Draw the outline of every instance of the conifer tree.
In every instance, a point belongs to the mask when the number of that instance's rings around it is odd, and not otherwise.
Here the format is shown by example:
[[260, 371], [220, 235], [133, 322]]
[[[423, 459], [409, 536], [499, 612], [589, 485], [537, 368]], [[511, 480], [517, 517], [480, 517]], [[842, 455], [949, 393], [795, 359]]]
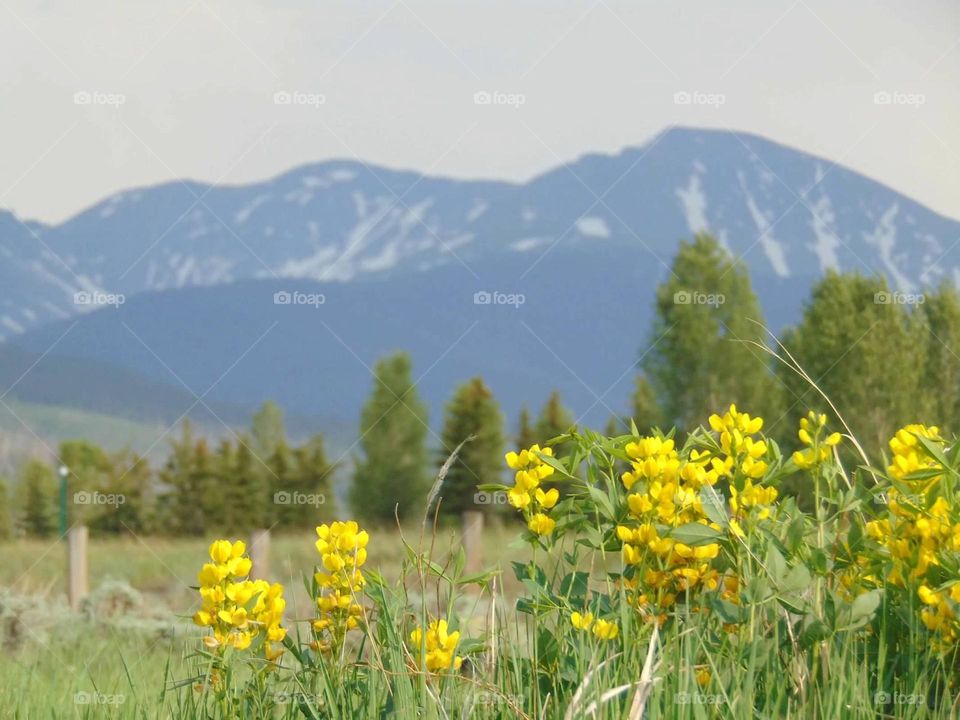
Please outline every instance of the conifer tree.
[[23, 465], [20, 471], [17, 489], [20, 527], [25, 534], [37, 537], [48, 537], [56, 533], [57, 527], [57, 482], [56, 475], [49, 464], [36, 460], [30, 460]]
[[475, 497], [478, 493], [478, 485], [496, 483], [502, 481], [504, 445], [503, 420], [501, 411], [492, 393], [480, 377], [476, 377], [460, 386], [447, 406], [442, 438], [445, 451], [441, 462], [447, 461], [446, 452], [451, 451], [469, 437], [475, 438], [463, 446], [455, 462], [451, 465], [440, 492], [442, 498], [441, 513], [450, 516], [458, 515], [466, 510], [484, 510], [484, 506], [476, 504]]
[[5, 478], [0, 477], [0, 541], [7, 540], [11, 538], [13, 534], [13, 517], [11, 511], [10, 493], [8, 482]]
[[657, 288], [655, 319], [649, 348], [643, 358], [642, 365], [654, 389], [659, 406], [664, 410], [664, 425], [676, 425], [687, 432], [704, 423], [710, 414], [735, 403], [752, 414], [775, 418], [782, 403], [780, 388], [773, 375], [769, 356], [749, 342], [763, 342], [762, 315], [744, 265], [733, 259], [710, 235], [698, 234], [692, 242], [681, 243], [670, 278]]
[[529, 410], [525, 404], [521, 409], [518, 424], [518, 431], [515, 440], [516, 450], [527, 449], [538, 442], [537, 435], [533, 426]]
[[[539, 416], [535, 428], [535, 434], [538, 439], [539, 444], [543, 445], [553, 438], [566, 433], [571, 429], [574, 423], [574, 418], [568, 409], [563, 406], [559, 391], [554, 390], [550, 395]], [[558, 456], [563, 454], [561, 448], [554, 451]]]
[[641, 434], [648, 434], [651, 429], [656, 427], [666, 430], [662, 412], [652, 385], [645, 375], [637, 375], [635, 389], [631, 399], [632, 409], [632, 418]]
[[377, 362], [373, 392], [362, 412], [360, 432], [363, 457], [358, 459], [350, 496], [351, 505], [358, 516], [370, 520], [392, 521], [396, 507], [399, 518], [414, 516], [422, 512], [430, 482], [427, 467], [426, 435], [428, 431], [426, 407], [420, 400], [413, 382], [411, 358], [405, 353], [396, 353]]

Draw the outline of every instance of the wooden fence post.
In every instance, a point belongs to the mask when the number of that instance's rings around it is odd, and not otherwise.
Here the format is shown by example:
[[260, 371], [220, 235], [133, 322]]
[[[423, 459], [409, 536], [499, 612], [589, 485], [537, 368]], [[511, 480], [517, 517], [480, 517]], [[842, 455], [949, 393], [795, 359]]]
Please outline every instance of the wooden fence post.
[[462, 540], [466, 558], [465, 569], [466, 574], [477, 574], [483, 570], [483, 537], [484, 515], [482, 511], [463, 511], [462, 518]]
[[267, 529], [259, 529], [252, 531], [250, 538], [250, 551], [249, 555], [252, 562], [251, 578], [256, 579], [268, 580], [270, 572], [270, 531]]
[[88, 527], [81, 525], [70, 528], [67, 534], [68, 558], [68, 599], [71, 610], [78, 610], [81, 601], [88, 593], [88, 559], [87, 555], [88, 535]]

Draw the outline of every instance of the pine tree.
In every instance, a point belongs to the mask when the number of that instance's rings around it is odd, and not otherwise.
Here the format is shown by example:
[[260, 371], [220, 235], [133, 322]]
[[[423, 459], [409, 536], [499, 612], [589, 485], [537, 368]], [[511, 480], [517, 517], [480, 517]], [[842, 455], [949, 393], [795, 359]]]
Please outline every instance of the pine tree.
[[297, 524], [304, 526], [314, 526], [324, 519], [328, 519], [336, 516], [336, 504], [333, 492], [332, 482], [336, 466], [330, 463], [326, 453], [324, 441], [322, 435], [316, 435], [300, 448], [300, 486], [304, 494], [313, 500], [305, 506]]
[[20, 471], [17, 490], [19, 514], [19, 524], [25, 534], [38, 537], [49, 537], [57, 531], [57, 478], [52, 468], [47, 464], [38, 460], [30, 460], [23, 465]]
[[641, 363], [653, 386], [658, 403], [664, 409], [664, 425], [676, 424], [686, 432], [704, 423], [710, 414], [735, 403], [752, 414], [776, 418], [781, 404], [780, 389], [773, 376], [768, 354], [748, 343], [764, 341], [763, 329], [753, 321], [762, 322], [762, 315], [743, 263], [734, 260], [710, 235], [698, 234], [692, 243], [681, 243], [670, 278], [657, 288], [656, 313], [650, 346]]
[[0, 477], [0, 541], [9, 540], [13, 535], [13, 517], [11, 511], [10, 495], [8, 481], [4, 478]]
[[[563, 406], [559, 391], [554, 390], [550, 395], [547, 402], [541, 410], [535, 428], [535, 434], [540, 444], [544, 445], [551, 439], [569, 432], [574, 424], [574, 418], [568, 409]], [[555, 454], [559, 456], [563, 454], [562, 449], [555, 449]]]
[[652, 385], [646, 376], [637, 375], [635, 388], [632, 398], [632, 418], [641, 434], [649, 433], [651, 429], [656, 427], [666, 430], [662, 412]]
[[355, 513], [363, 519], [389, 521], [393, 520], [395, 508], [399, 518], [413, 516], [422, 511], [430, 481], [427, 471], [426, 435], [428, 430], [426, 408], [420, 400], [413, 382], [411, 358], [405, 353], [398, 353], [381, 360], [376, 364], [374, 390], [362, 412], [360, 432], [363, 458], [358, 460], [349, 499]]
[[180, 438], [171, 442], [171, 452], [163, 469], [160, 474], [160, 480], [164, 493], [162, 499], [162, 515], [165, 527], [173, 534], [182, 535], [196, 535], [204, 533], [204, 504], [203, 489], [200, 484], [201, 477], [196, 471], [196, 466], [199, 444], [194, 439], [192, 427], [188, 420], [182, 424]]
[[90, 500], [95, 494], [103, 492], [105, 478], [110, 466], [110, 461], [107, 452], [93, 443], [81, 440], [69, 440], [61, 443], [59, 447], [59, 462], [68, 468], [67, 483], [68, 525], [82, 523], [95, 528], [99, 526], [100, 516], [111, 512], [113, 508], [105, 505], [93, 504]]
[[538, 442], [537, 435], [534, 429], [528, 408], [524, 405], [521, 409], [518, 424], [518, 432], [515, 440], [516, 450], [527, 449]]
[[267, 463], [270, 471], [272, 510], [271, 524], [283, 528], [293, 526], [297, 513], [293, 504], [295, 494], [297, 490], [297, 460], [293, 451], [283, 438], [275, 448]]
[[[925, 331], [904, 305], [882, 301], [891, 296], [884, 279], [830, 273], [814, 287], [800, 324], [785, 333], [782, 341], [803, 369], [832, 401], [862, 444], [875, 456], [900, 425], [917, 421], [918, 398], [922, 397], [924, 361], [918, 362], [917, 348], [925, 348]], [[809, 409], [826, 410], [824, 399], [790, 368], [781, 367], [780, 374], [790, 398], [789, 426], [796, 427], [799, 417]]]
[[127, 451], [108, 456], [104, 454], [100, 485], [96, 490], [101, 496], [102, 504], [97, 505], [90, 521], [91, 530], [101, 533], [131, 533], [140, 534], [153, 529], [150, 524], [151, 516], [149, 504], [152, 488], [152, 472], [147, 459], [135, 453]]
[[273, 455], [280, 443], [286, 441], [286, 433], [282, 409], [274, 401], [266, 401], [254, 415], [252, 419], [252, 441], [251, 448], [264, 462]]
[[248, 532], [254, 529], [268, 527], [269, 509], [272, 498], [268, 479], [270, 471], [264, 462], [257, 457], [252, 449], [253, 440], [242, 434], [238, 439], [233, 455], [233, 460], [228, 481], [232, 488], [231, 494], [237, 509], [236, 514], [237, 532]]
[[442, 498], [441, 511], [444, 515], [453, 516], [468, 510], [483, 510], [484, 506], [478, 506], [475, 500], [478, 485], [502, 482], [504, 444], [503, 419], [498, 405], [491, 392], [481, 378], [477, 377], [460, 386], [447, 406], [445, 422], [442, 438], [445, 451], [451, 451], [467, 438], [475, 437], [462, 447], [456, 461], [451, 465], [440, 492]]

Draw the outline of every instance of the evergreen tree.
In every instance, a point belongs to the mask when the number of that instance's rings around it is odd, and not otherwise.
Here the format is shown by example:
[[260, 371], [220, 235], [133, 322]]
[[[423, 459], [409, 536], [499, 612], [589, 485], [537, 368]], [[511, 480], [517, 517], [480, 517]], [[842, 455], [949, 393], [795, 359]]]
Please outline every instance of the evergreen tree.
[[293, 451], [284, 438], [275, 448], [267, 463], [270, 471], [272, 510], [271, 524], [286, 528], [293, 524], [297, 513], [293, 505], [294, 495], [297, 491], [297, 462]]
[[936, 293], [927, 293], [922, 304], [916, 310], [917, 319], [923, 331], [926, 360], [925, 367], [925, 381], [920, 383], [926, 395], [923, 410], [917, 407], [917, 417], [930, 417], [930, 421], [953, 432], [960, 432], [960, 358], [957, 354], [960, 350], [960, 294], [953, 285], [944, 283]]
[[234, 452], [227, 482], [232, 488], [231, 494], [236, 507], [236, 532], [243, 532], [247, 533], [251, 530], [270, 526], [268, 521], [271, 514], [269, 509], [272, 498], [268, 463], [258, 458], [252, 448], [253, 440], [242, 434], [238, 439]]
[[141, 534], [154, 528], [149, 524], [150, 516], [149, 504], [152, 480], [152, 472], [147, 459], [133, 452], [121, 452], [111, 456], [104, 456], [104, 464], [101, 475], [101, 483], [94, 491], [100, 494], [101, 503], [94, 506], [89, 523], [92, 530], [100, 532]]
[[450, 452], [471, 435], [475, 438], [462, 447], [456, 461], [451, 465], [440, 492], [442, 499], [441, 512], [446, 515], [457, 515], [466, 510], [485, 509], [475, 503], [478, 485], [502, 482], [504, 448], [503, 419], [498, 405], [491, 392], [481, 378], [477, 377], [460, 386], [447, 406], [445, 424], [442, 436], [444, 448]]
[[663, 414], [650, 381], [643, 375], [637, 375], [635, 388], [632, 398], [632, 418], [641, 434], [649, 433], [651, 429], [656, 427], [666, 430]]
[[106, 451], [91, 442], [80, 440], [69, 440], [61, 443], [59, 447], [59, 460], [69, 471], [67, 476], [68, 520], [69, 525], [81, 523], [93, 527], [97, 527], [99, 516], [113, 509], [104, 505], [95, 505], [90, 500], [96, 494], [102, 492], [106, 475], [110, 466], [110, 460]]
[[282, 409], [274, 401], [266, 401], [254, 415], [252, 421], [252, 429], [253, 441], [250, 449], [254, 452], [265, 462], [275, 453], [278, 446], [287, 439]]
[[326, 453], [324, 441], [322, 435], [315, 435], [300, 450], [300, 485], [304, 494], [318, 501], [307, 504], [301, 517], [297, 519], [300, 526], [314, 526], [324, 519], [336, 516], [336, 506], [332, 484], [333, 476], [337, 466], [330, 463]]
[[[918, 362], [918, 348], [924, 348], [924, 330], [904, 305], [883, 300], [891, 297], [885, 279], [830, 273], [815, 286], [800, 323], [784, 334], [783, 343], [803, 369], [836, 406], [862, 444], [875, 456], [900, 426], [917, 420], [924, 369], [923, 354]], [[790, 368], [781, 367], [780, 372], [791, 401], [790, 426], [795, 428], [799, 419], [808, 409], [827, 410], [825, 400]]]
[[[574, 418], [568, 409], [563, 406], [559, 391], [554, 390], [550, 395], [547, 402], [542, 409], [535, 426], [535, 434], [538, 439], [539, 444], [543, 445], [553, 438], [568, 432], [574, 424]], [[563, 454], [562, 449], [559, 447], [555, 449], [555, 453], [558, 457]]]
[[692, 243], [681, 243], [670, 278], [657, 288], [655, 318], [649, 350], [641, 363], [653, 386], [659, 406], [664, 409], [664, 425], [676, 424], [686, 432], [704, 423], [709, 415], [734, 403], [752, 414], [776, 419], [781, 404], [780, 389], [773, 376], [769, 356], [762, 350], [748, 343], [764, 341], [763, 329], [753, 321], [762, 322], [762, 315], [743, 263], [734, 260], [710, 235], [698, 234]]
[[20, 471], [17, 490], [19, 514], [19, 524], [25, 534], [37, 537], [49, 537], [57, 532], [57, 496], [58, 488], [56, 474], [49, 465], [38, 460], [30, 460], [23, 465]]
[[528, 408], [524, 405], [521, 409], [518, 424], [518, 432], [515, 441], [517, 451], [531, 447], [534, 444], [538, 443], [537, 435], [534, 429]]
[[171, 452], [163, 469], [160, 474], [161, 485], [164, 492], [162, 502], [164, 525], [171, 534], [196, 535], [204, 533], [204, 506], [203, 489], [199, 482], [201, 478], [196, 469], [198, 446], [194, 439], [190, 421], [183, 421], [180, 438], [171, 442]]
[[412, 379], [412, 363], [408, 354], [398, 353], [378, 362], [375, 369], [375, 380], [373, 392], [362, 412], [360, 432], [363, 458], [358, 460], [349, 498], [355, 513], [364, 519], [390, 521], [394, 516], [394, 507], [401, 518], [415, 515], [422, 510], [430, 482], [427, 470], [428, 457], [425, 442], [428, 429], [426, 408], [420, 400]]
[[13, 519], [11, 511], [10, 493], [8, 483], [5, 478], [0, 477], [0, 541], [5, 541], [10, 539], [13, 535]]

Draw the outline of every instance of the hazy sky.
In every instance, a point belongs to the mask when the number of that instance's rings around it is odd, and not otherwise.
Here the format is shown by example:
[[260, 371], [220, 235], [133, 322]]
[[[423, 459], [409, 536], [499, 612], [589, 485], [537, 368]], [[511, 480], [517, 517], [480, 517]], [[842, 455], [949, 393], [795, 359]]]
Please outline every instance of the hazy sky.
[[[0, 205], [26, 217], [56, 222], [119, 189], [183, 177], [231, 184], [261, 179], [306, 162], [342, 157], [460, 177], [524, 179], [590, 151], [612, 152], [644, 142], [667, 125], [679, 124], [748, 130], [848, 165], [950, 216], [960, 218], [960, 8], [959, 0], [766, 0], [761, 2], [497, 0], [351, 0], [347, 2], [306, 2], [299, 0], [87, 0], [83, 2], [0, 0]], [[474, 94], [499, 93], [490, 104], [476, 104]], [[693, 93], [690, 105], [674, 102], [677, 92]]]

